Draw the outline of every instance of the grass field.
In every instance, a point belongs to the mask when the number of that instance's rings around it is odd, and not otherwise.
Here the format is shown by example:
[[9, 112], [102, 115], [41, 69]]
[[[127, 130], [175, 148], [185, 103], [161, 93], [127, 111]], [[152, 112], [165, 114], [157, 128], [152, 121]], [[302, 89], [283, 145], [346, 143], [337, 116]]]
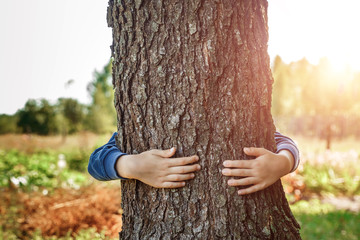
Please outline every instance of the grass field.
[[[111, 133], [100, 136], [90, 133], [82, 133], [64, 138], [60, 136], [52, 136], [48, 137], [21, 135], [0, 135], [0, 239], [117, 239], [117, 233], [121, 227], [120, 192], [118, 181], [105, 183], [94, 180], [86, 173], [86, 167], [89, 155], [96, 146], [100, 146], [110, 138]], [[360, 233], [360, 218], [359, 214], [360, 204], [360, 172], [359, 141], [351, 138], [333, 142], [333, 151], [325, 151], [325, 142], [318, 140], [292, 136], [297, 142], [302, 153], [302, 162], [297, 172], [288, 175], [282, 180], [293, 212], [302, 227], [301, 232], [303, 239], [359, 239]], [[59, 165], [60, 159], [65, 159], [66, 166]], [[338, 201], [338, 198], [345, 199], [345, 203]], [[327, 198], [333, 200], [326, 203]], [[60, 219], [72, 219], [66, 221]], [[103, 202], [107, 203], [105, 208]]]
[[100, 146], [108, 140], [112, 135], [112, 133], [101, 135], [97, 135], [93, 133], [89, 132], [82, 132], [75, 135], [61, 136], [43, 136], [22, 134], [20, 135], [14, 134], [10, 134], [0, 135], [0, 149], [5, 150], [9, 150], [16, 149], [22, 152], [31, 153], [39, 151], [48, 150], [60, 152], [65, 152], [81, 150], [91, 151], [95, 146]]

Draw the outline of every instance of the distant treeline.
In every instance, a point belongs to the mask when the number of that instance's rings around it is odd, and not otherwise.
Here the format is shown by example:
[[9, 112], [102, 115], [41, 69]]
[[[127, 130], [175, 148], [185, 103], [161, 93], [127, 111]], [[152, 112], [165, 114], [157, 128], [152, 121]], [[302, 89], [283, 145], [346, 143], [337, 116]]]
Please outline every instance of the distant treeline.
[[40, 99], [36, 100], [32, 99], [28, 100], [23, 108], [19, 110], [13, 115], [0, 115], [0, 134], [13, 133], [29, 133], [43, 135], [63, 134], [63, 135], [75, 133], [81, 131], [91, 131], [97, 133], [113, 132], [116, 128], [116, 112], [113, 103], [113, 90], [111, 82], [111, 62], [109, 62], [101, 72], [95, 71], [93, 81], [89, 83], [87, 89], [92, 99], [89, 105], [80, 104], [76, 99], [70, 98], [59, 98], [55, 104], [51, 104], [47, 99]]
[[289, 133], [299, 134], [326, 138], [354, 136], [360, 137], [360, 95], [360, 72], [354, 72], [350, 67], [343, 69], [335, 69], [326, 58], [321, 59], [317, 65], [311, 64], [305, 59], [285, 64], [278, 55], [274, 60], [272, 66], [272, 70], [274, 78], [272, 111], [276, 124], [282, 129]]

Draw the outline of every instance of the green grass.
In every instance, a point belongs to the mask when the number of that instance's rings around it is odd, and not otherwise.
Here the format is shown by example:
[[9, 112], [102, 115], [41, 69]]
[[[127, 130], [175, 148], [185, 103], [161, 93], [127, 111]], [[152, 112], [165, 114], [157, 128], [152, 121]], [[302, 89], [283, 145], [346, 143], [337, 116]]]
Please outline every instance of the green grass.
[[[69, 153], [62, 155], [49, 151], [44, 151], [32, 154], [26, 154], [16, 150], [12, 150], [8, 151], [0, 150], [0, 187], [8, 187], [12, 184], [25, 190], [31, 191], [41, 188], [51, 189], [59, 187], [71, 187], [76, 188], [87, 181], [86, 167], [88, 160], [88, 155], [76, 153]], [[64, 164], [61, 165], [60, 157], [64, 159]]]
[[354, 213], [347, 211], [337, 211], [332, 205], [326, 204], [321, 204], [319, 200], [315, 199], [310, 201], [300, 201], [291, 206], [294, 215], [298, 221], [301, 227], [301, 237], [305, 240], [332, 240], [332, 239], [336, 240], [340, 239], [345, 240], [355, 240], [359, 239], [360, 233], [360, 217], [359, 213]]
[[303, 176], [304, 180], [307, 190], [313, 193], [321, 194], [342, 195], [351, 196], [360, 194], [360, 170], [359, 166], [348, 166], [341, 168], [340, 167], [334, 168], [326, 164], [315, 166], [308, 162], [304, 164], [303, 170], [298, 173]]

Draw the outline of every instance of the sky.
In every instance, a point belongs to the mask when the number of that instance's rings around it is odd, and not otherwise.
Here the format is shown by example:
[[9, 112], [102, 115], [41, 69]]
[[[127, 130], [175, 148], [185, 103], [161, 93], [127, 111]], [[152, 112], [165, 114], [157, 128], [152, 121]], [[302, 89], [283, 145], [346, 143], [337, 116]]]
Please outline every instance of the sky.
[[269, 0], [268, 16], [269, 26], [269, 53], [271, 58], [279, 54], [286, 62], [295, 61], [305, 57], [312, 63], [316, 65], [321, 57], [326, 57], [331, 61], [333, 66], [339, 70], [349, 65], [355, 70], [360, 71], [360, 30], [359, 32], [360, 15], [358, 12], [360, 8], [360, 1], [356, 0], [344, 0], [340, 1], [334, 0]]
[[[111, 29], [107, 27], [106, 19], [107, 1], [69, 0], [56, 1], [42, 0], [1, 0], [0, 5], [0, 33], [0, 113], [12, 114], [24, 106], [25, 102], [30, 98], [36, 99], [45, 98], [54, 103], [60, 97], [70, 97], [78, 99], [81, 103], [89, 103], [90, 99], [86, 90], [86, 86], [93, 78], [94, 69], [101, 70], [111, 57], [110, 47], [112, 40]], [[268, 16], [269, 20], [269, 52], [271, 60], [279, 54], [285, 62], [296, 61], [305, 57], [314, 65], [323, 57], [328, 57], [335, 67], [341, 69], [348, 65], [360, 71], [360, 46], [360, 32], [357, 27], [360, 22], [360, 15], [357, 11], [360, 7], [360, 1], [354, 0], [337, 1], [333, 0], [269, 0]], [[66, 86], [68, 80], [74, 80], [73, 84]]]

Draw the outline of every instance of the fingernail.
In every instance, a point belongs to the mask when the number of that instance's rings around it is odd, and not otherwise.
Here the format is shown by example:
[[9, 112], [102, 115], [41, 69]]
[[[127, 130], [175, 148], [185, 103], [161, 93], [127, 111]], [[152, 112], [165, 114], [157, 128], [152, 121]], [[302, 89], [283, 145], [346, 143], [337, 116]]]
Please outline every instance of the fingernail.
[[185, 182], [181, 182], [183, 183], [180, 185], [185, 186]]
[[197, 165], [197, 170], [200, 170], [201, 168], [201, 166], [199, 165]]
[[223, 164], [226, 168], [227, 167], [229, 166], [229, 161], [224, 161]]
[[228, 169], [223, 169], [222, 171], [222, 175], [223, 173], [224, 175], [228, 173], [229, 172]]
[[172, 147], [170, 150], [170, 152], [173, 152], [175, 149], [175, 147]]
[[194, 178], [195, 176], [195, 174], [191, 174], [191, 178]]
[[228, 184], [231, 185], [235, 182], [232, 180], [228, 180]]
[[245, 151], [249, 152], [251, 150], [247, 147], [245, 147], [244, 150]]
[[242, 190], [239, 190], [238, 193], [240, 195], [243, 193]]

